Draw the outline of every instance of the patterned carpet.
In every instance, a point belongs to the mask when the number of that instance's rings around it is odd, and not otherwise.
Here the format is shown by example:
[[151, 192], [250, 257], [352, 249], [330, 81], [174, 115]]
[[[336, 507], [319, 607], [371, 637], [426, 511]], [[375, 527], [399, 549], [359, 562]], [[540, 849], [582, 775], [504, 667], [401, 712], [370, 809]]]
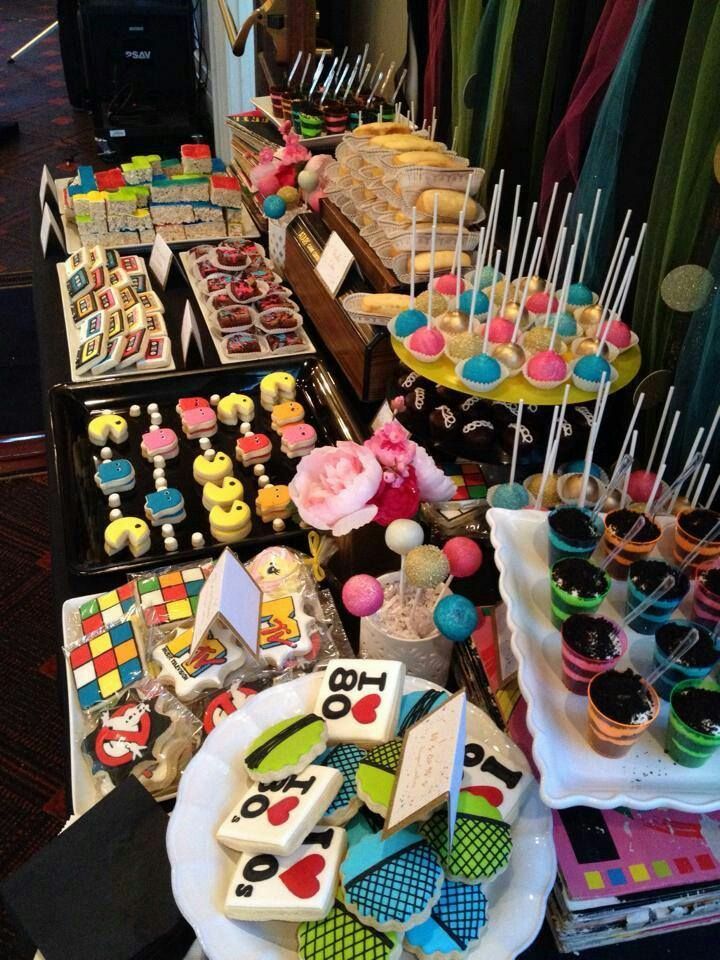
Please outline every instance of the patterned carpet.
[[[66, 820], [64, 789], [65, 765], [64, 721], [57, 696], [55, 655], [59, 644], [54, 621], [48, 523], [48, 489], [45, 475], [0, 481], [0, 534], [4, 548], [0, 553], [0, 596], [3, 610], [0, 648], [2, 655], [4, 695], [0, 700], [0, 819], [0, 876], [12, 871], [57, 834]], [[26, 960], [32, 953], [0, 911], [0, 955], [8, 960]]]
[[42, 167], [45, 162], [55, 176], [70, 176], [78, 163], [92, 162], [96, 155], [90, 116], [71, 107], [67, 98], [57, 31], [46, 37], [13, 64], [6, 64], [8, 56], [56, 18], [55, 4], [42, 0], [0, 0], [0, 121], [18, 120], [21, 134], [0, 147], [0, 281], [9, 279], [8, 274], [28, 274], [30, 269], [30, 203], [36, 203]]

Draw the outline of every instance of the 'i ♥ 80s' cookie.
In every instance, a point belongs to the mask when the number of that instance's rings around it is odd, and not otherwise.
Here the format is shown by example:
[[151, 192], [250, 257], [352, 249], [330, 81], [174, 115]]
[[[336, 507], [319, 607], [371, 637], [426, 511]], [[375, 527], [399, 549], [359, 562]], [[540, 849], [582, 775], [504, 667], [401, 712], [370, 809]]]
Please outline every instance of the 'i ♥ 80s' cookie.
[[343, 900], [341, 888], [339, 889], [329, 913], [321, 920], [303, 922], [298, 927], [298, 955], [301, 960], [372, 960], [396, 960], [402, 952], [402, 937], [398, 933], [380, 931], [363, 922], [349, 911]]
[[384, 743], [393, 736], [398, 715], [405, 673], [405, 665], [398, 661], [372, 660], [333, 660], [325, 671], [314, 711], [326, 721], [328, 728], [328, 737], [331, 743], [346, 742], [368, 745]]
[[432, 909], [430, 917], [424, 922], [405, 931], [405, 947], [423, 960], [441, 957], [445, 960], [461, 960], [482, 936], [487, 922], [487, 899], [479, 884], [469, 884], [445, 879], [439, 899]]
[[323, 752], [326, 746], [327, 736], [326, 726], [322, 718], [314, 714], [305, 714], [292, 717], [274, 724], [252, 741], [244, 758], [244, 764], [247, 772], [251, 779], [264, 783], [269, 783], [283, 779], [291, 774], [301, 772], [312, 760]]

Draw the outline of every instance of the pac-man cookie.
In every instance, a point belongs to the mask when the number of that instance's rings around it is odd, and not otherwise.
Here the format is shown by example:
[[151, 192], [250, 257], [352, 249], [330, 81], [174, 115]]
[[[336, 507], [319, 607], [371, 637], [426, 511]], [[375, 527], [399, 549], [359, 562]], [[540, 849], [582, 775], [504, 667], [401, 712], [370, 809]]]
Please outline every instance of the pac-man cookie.
[[281, 432], [282, 427], [294, 423], [300, 423], [304, 418], [305, 412], [303, 407], [298, 401], [287, 401], [273, 406], [271, 414], [271, 426], [277, 432]]
[[91, 443], [101, 447], [106, 445], [109, 439], [116, 443], [122, 443], [126, 441], [128, 436], [128, 426], [125, 418], [117, 414], [107, 413], [93, 417], [88, 424], [88, 437]]
[[177, 435], [173, 429], [165, 427], [143, 434], [141, 444], [141, 454], [147, 459], [152, 461], [155, 456], [162, 455], [166, 460], [178, 456], [179, 451]]
[[248, 505], [242, 501], [236, 500], [227, 511], [217, 505], [210, 510], [209, 518], [211, 535], [221, 543], [230, 543], [240, 541], [249, 535], [252, 525], [252, 514]]
[[165, 523], [174, 524], [182, 522], [186, 517], [185, 505], [182, 493], [174, 488], [168, 488], [145, 495], [145, 514], [153, 526], [160, 526]]
[[305, 423], [295, 423], [281, 429], [281, 451], [290, 459], [302, 457], [310, 453], [315, 447], [317, 440], [317, 435], [314, 427]]
[[296, 380], [291, 374], [284, 371], [277, 371], [266, 375], [260, 382], [261, 402], [263, 409], [270, 411], [274, 405], [286, 400], [294, 400], [296, 391]]
[[268, 461], [272, 453], [272, 445], [270, 440], [266, 435], [258, 433], [251, 436], [242, 436], [238, 437], [236, 445], [236, 459], [246, 467], [250, 466], [257, 463], [264, 463]]
[[104, 541], [104, 547], [107, 554], [111, 556], [128, 546], [134, 557], [142, 556], [150, 548], [150, 529], [147, 523], [141, 518], [129, 516], [115, 519], [105, 528]]
[[213, 507], [218, 506], [224, 509], [228, 509], [236, 500], [242, 500], [244, 495], [244, 489], [242, 483], [236, 478], [232, 476], [223, 477], [221, 485], [211, 482], [206, 483], [203, 487], [203, 493], [202, 502], [206, 510], [210, 511]]
[[291, 515], [292, 505], [288, 485], [269, 485], [259, 490], [255, 503], [256, 511], [263, 522], [270, 522], [277, 518], [286, 519]]
[[104, 460], [99, 462], [94, 476], [95, 482], [103, 494], [108, 495], [112, 493], [118, 493], [127, 492], [133, 489], [135, 485], [135, 472], [132, 463], [126, 459], [118, 459], [116, 460]]
[[246, 395], [237, 393], [231, 393], [221, 398], [217, 406], [217, 416], [221, 423], [228, 425], [236, 425], [239, 421], [249, 422], [253, 420], [255, 412], [255, 408], [253, 400]]
[[221, 482], [223, 478], [232, 475], [232, 461], [226, 454], [221, 451], [217, 451], [212, 459], [206, 457], [202, 454], [198, 455], [193, 462], [193, 476], [196, 482], [204, 486], [207, 482], [212, 482], [217, 484]]

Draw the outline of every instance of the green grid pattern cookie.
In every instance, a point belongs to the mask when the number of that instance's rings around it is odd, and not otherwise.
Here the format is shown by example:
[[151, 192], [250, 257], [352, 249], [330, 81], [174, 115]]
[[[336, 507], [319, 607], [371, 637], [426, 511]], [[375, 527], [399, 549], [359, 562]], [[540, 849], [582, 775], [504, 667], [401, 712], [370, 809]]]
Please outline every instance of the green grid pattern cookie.
[[361, 800], [375, 813], [386, 815], [390, 802], [395, 781], [395, 775], [402, 751], [402, 739], [396, 738], [369, 751], [358, 764], [356, 778], [357, 793]]
[[441, 808], [426, 822], [419, 826], [420, 831], [439, 858], [447, 876], [454, 879], [472, 883], [495, 877], [508, 866], [512, 849], [511, 827], [501, 819], [498, 810], [482, 797], [461, 790], [458, 802], [458, 810], [454, 828], [452, 847], [448, 851], [448, 828], [446, 807]]
[[292, 717], [273, 725], [257, 737], [250, 745], [244, 759], [245, 768], [252, 779], [264, 783], [269, 783], [283, 779], [293, 773], [300, 772], [316, 757], [323, 752], [326, 746], [327, 732], [325, 722], [315, 714], [307, 714]]

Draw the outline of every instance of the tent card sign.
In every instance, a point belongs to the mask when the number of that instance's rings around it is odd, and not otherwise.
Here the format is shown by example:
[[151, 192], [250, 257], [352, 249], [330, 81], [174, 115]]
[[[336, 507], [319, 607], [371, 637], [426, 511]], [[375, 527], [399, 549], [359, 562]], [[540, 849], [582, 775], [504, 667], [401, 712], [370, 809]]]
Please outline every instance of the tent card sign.
[[43, 209], [47, 198], [48, 190], [57, 208], [58, 202], [57, 189], [54, 179], [51, 174], [47, 165], [44, 165], [41, 178], [39, 194], [40, 200], [40, 208]]
[[173, 253], [165, 238], [157, 234], [154, 240], [148, 263], [150, 270], [153, 274], [157, 282], [162, 289], [166, 288], [168, 277], [173, 261]]
[[354, 255], [337, 233], [333, 230], [315, 268], [318, 274], [332, 295], [336, 296], [354, 261]]
[[461, 690], [428, 715], [409, 728], [404, 739], [402, 752], [396, 773], [396, 778], [383, 833], [384, 838], [421, 819], [426, 819], [428, 814], [447, 802], [449, 846], [451, 845], [465, 754], [466, 728], [466, 693]]
[[66, 251], [62, 233], [56, 219], [47, 202], [44, 204], [40, 230], [40, 239], [43, 256], [47, 257], [47, 251], [51, 233], [55, 238], [62, 252], [65, 253]]
[[253, 658], [257, 658], [262, 592], [235, 555], [229, 548], [225, 548], [207, 579], [199, 596], [190, 654], [211, 635], [219, 640], [227, 647], [234, 643], [245, 648]]

